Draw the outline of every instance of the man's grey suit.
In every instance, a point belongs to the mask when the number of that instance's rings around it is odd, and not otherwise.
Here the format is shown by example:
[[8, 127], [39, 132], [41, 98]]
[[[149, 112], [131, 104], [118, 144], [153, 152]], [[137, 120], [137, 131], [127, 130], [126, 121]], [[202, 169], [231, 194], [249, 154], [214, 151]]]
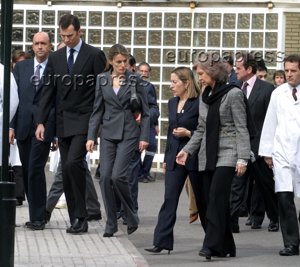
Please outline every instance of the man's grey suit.
[[66, 197], [71, 226], [76, 218], [83, 218], [87, 217], [85, 198], [86, 186], [85, 174], [86, 172], [84, 164], [86, 153], [85, 145], [88, 128], [88, 122], [92, 111], [95, 94], [95, 77], [105, 69], [106, 60], [104, 52], [83, 42], [79, 51], [71, 74], [68, 73], [67, 60], [67, 49], [65, 47], [51, 54], [49, 58], [45, 76], [46, 80], [40, 105], [37, 123], [44, 124], [47, 119], [49, 112], [49, 105], [54, 99], [56, 102], [56, 133], [59, 139], [59, 146], [61, 155], [63, 175], [64, 189]]
[[100, 126], [100, 185], [107, 216], [105, 232], [109, 234], [114, 234], [117, 230], [116, 203], [114, 195], [115, 193], [121, 201], [127, 218], [128, 227], [136, 227], [139, 221], [137, 215], [133, 209], [133, 204], [129, 190], [127, 175], [128, 167], [135, 149], [138, 147], [139, 140], [148, 142], [150, 122], [149, 112], [145, 90], [143, 87], [143, 81], [138, 77], [134, 78], [134, 83], [136, 83], [136, 90], [142, 105], [141, 122], [139, 126], [130, 108], [130, 103], [131, 91], [130, 86], [132, 82], [130, 78], [131, 73], [127, 71], [125, 72], [126, 79], [123, 85], [121, 85], [117, 94], [113, 91], [112, 84], [111, 71], [98, 75], [97, 81], [95, 101], [93, 111], [89, 124], [88, 140], [95, 140]]

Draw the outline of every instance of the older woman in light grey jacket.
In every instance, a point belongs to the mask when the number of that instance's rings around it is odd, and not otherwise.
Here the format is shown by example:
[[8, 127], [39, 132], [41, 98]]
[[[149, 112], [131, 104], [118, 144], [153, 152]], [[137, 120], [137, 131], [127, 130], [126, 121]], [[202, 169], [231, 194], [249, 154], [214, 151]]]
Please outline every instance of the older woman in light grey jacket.
[[213, 53], [208, 53], [203, 57], [199, 58], [194, 67], [199, 76], [199, 80], [205, 88], [201, 98], [201, 102], [199, 110], [198, 126], [192, 137], [188, 143], [177, 155], [177, 164], [184, 164], [188, 156], [193, 154], [200, 146], [199, 157], [199, 168], [201, 179], [203, 184], [201, 194], [204, 199], [202, 208], [206, 210], [205, 232], [205, 236], [202, 248], [198, 254], [209, 259], [213, 256], [224, 257], [228, 256], [235, 257], [236, 253], [236, 249], [230, 225], [230, 219], [229, 200], [232, 180], [235, 175], [243, 175], [246, 170], [247, 163], [250, 156], [250, 139], [247, 124], [247, 104], [242, 91], [234, 85], [227, 84], [227, 78], [228, 74], [225, 68], [224, 62], [215, 58]]

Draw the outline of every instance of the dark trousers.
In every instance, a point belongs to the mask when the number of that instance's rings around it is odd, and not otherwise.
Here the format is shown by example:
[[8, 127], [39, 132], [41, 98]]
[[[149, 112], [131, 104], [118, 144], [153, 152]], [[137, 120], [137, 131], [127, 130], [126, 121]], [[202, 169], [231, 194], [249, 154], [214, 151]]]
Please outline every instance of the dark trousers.
[[230, 221], [230, 208], [229, 201], [230, 197], [231, 187], [232, 180], [235, 174], [235, 167], [218, 167], [212, 172], [199, 172], [203, 180], [205, 189], [208, 193], [208, 205], [206, 215], [206, 231], [204, 240], [203, 244], [203, 248], [207, 248], [211, 250], [213, 254], [226, 254], [231, 252], [235, 252], [235, 244], [231, 230]]
[[140, 164], [140, 168], [138, 177], [146, 177], [150, 175], [150, 171], [152, 166], [153, 161], [157, 148], [156, 131], [154, 126], [150, 127], [149, 142], [149, 144], [145, 152], [145, 156], [143, 160]]
[[25, 200], [24, 184], [23, 177], [23, 173], [22, 166], [14, 166], [12, 167], [13, 173], [13, 180], [15, 181], [16, 185], [15, 189], [16, 193], [16, 199], [20, 200], [21, 201]]
[[132, 198], [133, 204], [133, 208], [136, 213], [138, 210], [138, 181], [140, 166], [140, 159], [141, 155], [139, 151], [137, 150], [135, 150], [128, 169], [128, 180], [130, 192]]
[[296, 209], [294, 201], [294, 193], [292, 192], [278, 192], [277, 195], [278, 201], [279, 213], [280, 225], [283, 238], [284, 247], [291, 246], [299, 247], [299, 229], [297, 217]]
[[83, 218], [87, 217], [86, 202], [85, 203], [86, 195], [86, 169], [84, 164], [85, 158], [87, 152], [85, 146], [87, 139], [86, 135], [76, 135], [59, 139], [59, 145], [61, 157], [63, 177], [63, 186], [66, 198], [68, 209], [69, 216], [71, 225], [75, 220], [77, 218]]
[[45, 216], [46, 204], [46, 200], [47, 194], [46, 185], [45, 166], [48, 159], [50, 148], [50, 143], [42, 142], [38, 141], [35, 137], [30, 136], [22, 141], [18, 140], [17, 144], [18, 144], [20, 159], [22, 163], [23, 175], [24, 183], [24, 187], [28, 202], [29, 208], [29, 217], [30, 221], [44, 221]]
[[[273, 174], [272, 170], [268, 167], [263, 158], [259, 157], [255, 162], [248, 165], [248, 169], [245, 174], [241, 177], [235, 177], [232, 183], [231, 196], [231, 217], [235, 219], [238, 215], [238, 211], [243, 201], [244, 197], [245, 190], [247, 185], [247, 179], [254, 179], [255, 183], [255, 187], [254, 190], [259, 190], [259, 193], [263, 200], [266, 211], [268, 216], [272, 221], [277, 222], [278, 220], [278, 206], [276, 197], [274, 189], [275, 187], [273, 178]], [[263, 207], [260, 206], [259, 196], [253, 196], [257, 198], [256, 202], [258, 206], [256, 207], [256, 211], [251, 208], [251, 213], [255, 215], [259, 218], [263, 212]], [[263, 218], [257, 219], [262, 222]]]
[[[174, 239], [174, 235], [173, 231], [176, 220], [176, 213], [178, 205], [180, 195], [184, 186], [187, 176], [189, 176], [190, 180], [200, 179], [198, 171], [187, 171], [185, 167], [180, 165], [176, 165], [174, 170], [166, 170], [165, 177], [165, 190], [164, 201], [162, 205], [158, 217], [158, 221], [154, 233], [154, 239], [153, 244], [155, 246], [169, 250], [173, 250]], [[194, 191], [195, 195], [198, 195], [197, 191]]]
[[[49, 191], [47, 199], [46, 210], [51, 213], [55, 207], [60, 197], [63, 193], [64, 192], [63, 185], [62, 166], [61, 161], [60, 159], [55, 176], [54, 181]], [[86, 203], [88, 215], [92, 215], [99, 214], [100, 212], [100, 203], [99, 203], [97, 194], [90, 172], [87, 165], [87, 164], [86, 160], [84, 163], [86, 168]]]

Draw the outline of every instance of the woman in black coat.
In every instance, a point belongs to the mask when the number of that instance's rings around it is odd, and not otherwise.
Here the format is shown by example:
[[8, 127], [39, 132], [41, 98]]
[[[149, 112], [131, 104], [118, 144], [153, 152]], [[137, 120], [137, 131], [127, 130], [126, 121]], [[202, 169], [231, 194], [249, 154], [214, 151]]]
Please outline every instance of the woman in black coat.
[[[158, 253], [165, 249], [169, 251], [173, 250], [174, 237], [173, 230], [176, 220], [176, 213], [180, 195], [185, 183], [186, 178], [188, 175], [192, 183], [195, 194], [197, 195], [199, 180], [198, 174], [198, 160], [197, 153], [189, 158], [185, 166], [180, 165], [176, 163], [176, 156], [180, 150], [184, 147], [189, 140], [197, 126], [198, 122], [199, 108], [199, 98], [200, 90], [196, 84], [193, 73], [188, 67], [178, 67], [171, 72], [171, 83], [170, 88], [175, 97], [169, 100], [168, 106], [169, 114], [169, 124], [164, 162], [163, 167], [165, 171], [165, 189], [164, 202], [160, 210], [157, 223], [154, 234], [153, 248], [145, 249], [147, 252]], [[201, 207], [197, 208], [201, 213]], [[196, 201], [200, 199], [196, 196]], [[200, 215], [200, 219], [205, 217]]]

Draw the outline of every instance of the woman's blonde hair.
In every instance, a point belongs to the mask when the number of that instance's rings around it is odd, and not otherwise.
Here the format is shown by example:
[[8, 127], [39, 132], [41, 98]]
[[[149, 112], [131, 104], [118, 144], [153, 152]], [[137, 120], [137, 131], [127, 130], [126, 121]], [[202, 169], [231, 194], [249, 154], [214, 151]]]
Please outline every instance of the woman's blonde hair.
[[172, 71], [170, 72], [177, 75], [179, 79], [180, 80], [184, 83], [189, 83], [189, 85], [187, 89], [187, 97], [190, 98], [195, 98], [199, 96], [201, 91], [196, 82], [195, 79], [193, 72], [190, 68], [186, 67], [177, 67]]

